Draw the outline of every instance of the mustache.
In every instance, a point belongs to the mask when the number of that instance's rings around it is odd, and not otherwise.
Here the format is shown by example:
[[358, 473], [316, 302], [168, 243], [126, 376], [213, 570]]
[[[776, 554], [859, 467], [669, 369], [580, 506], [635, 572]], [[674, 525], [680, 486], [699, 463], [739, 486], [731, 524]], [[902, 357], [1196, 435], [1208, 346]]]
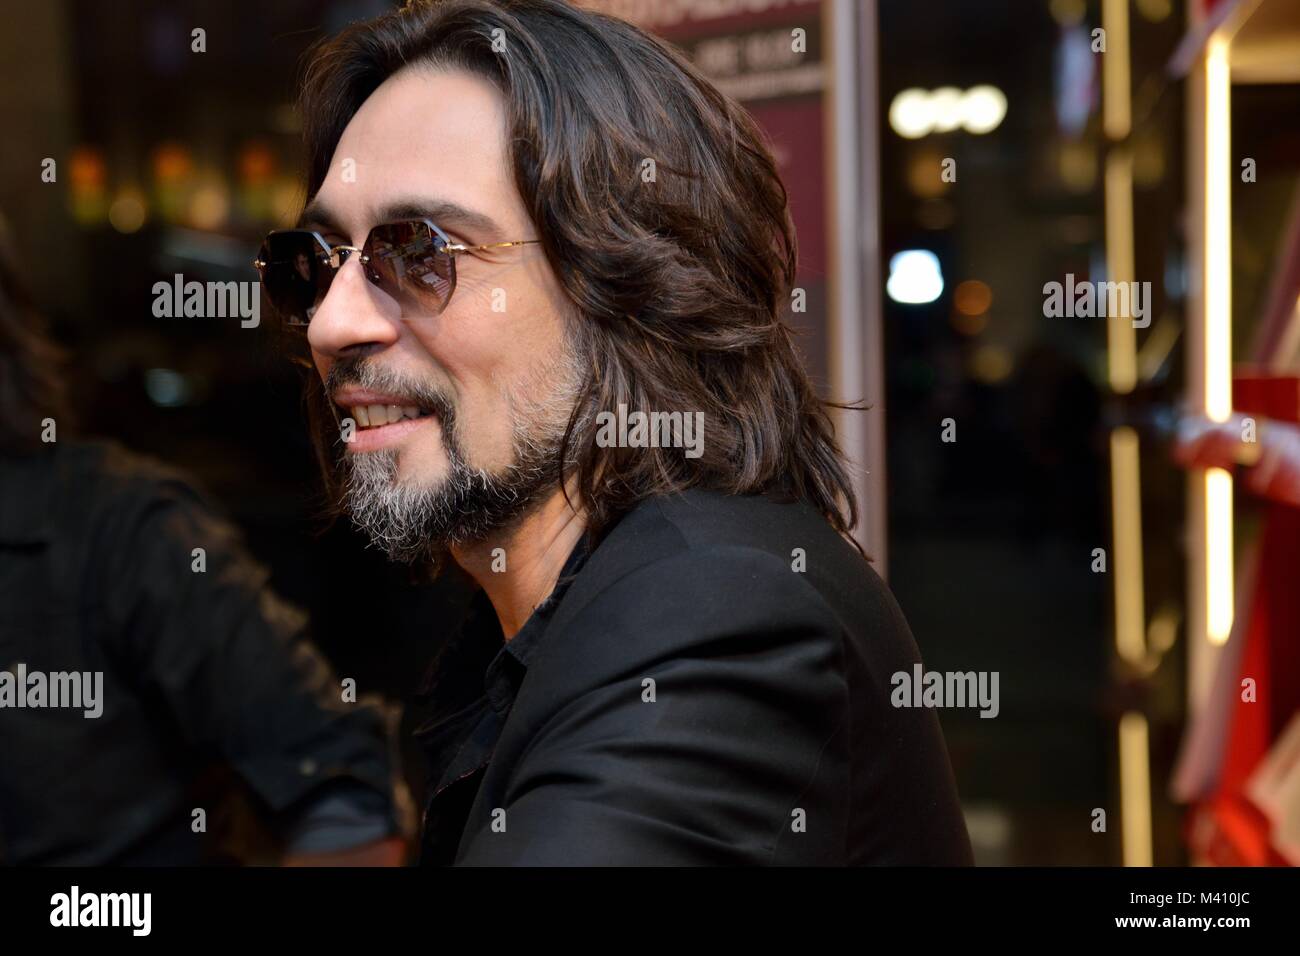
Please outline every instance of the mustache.
[[454, 421], [455, 407], [448, 391], [426, 380], [403, 374], [360, 357], [345, 357], [333, 364], [327, 374], [324, 385], [327, 397], [341, 388], [350, 387], [379, 391], [403, 399], [402, 403], [430, 411], [437, 415], [444, 430], [449, 430]]

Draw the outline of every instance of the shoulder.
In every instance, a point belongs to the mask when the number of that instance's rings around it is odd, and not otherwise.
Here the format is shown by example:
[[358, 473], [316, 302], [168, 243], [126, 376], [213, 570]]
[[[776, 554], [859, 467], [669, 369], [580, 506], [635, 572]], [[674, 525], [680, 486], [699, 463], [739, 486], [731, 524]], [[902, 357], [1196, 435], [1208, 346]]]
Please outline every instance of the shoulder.
[[717, 657], [772, 651], [761, 659], [784, 667], [792, 656], [821, 668], [835, 684], [869, 674], [887, 674], [920, 658], [907, 621], [890, 590], [860, 553], [808, 504], [757, 496], [736, 496], [693, 491], [681, 495], [648, 499], [624, 517], [596, 547], [560, 603], [539, 652], [539, 662], [551, 658], [562, 670], [549, 677], [563, 685], [608, 677], [651, 662], [684, 657]]
[[690, 492], [681, 495], [648, 499], [621, 520], [592, 553], [557, 610], [546, 639], [546, 656], [575, 654], [586, 668], [620, 667], [636, 660], [666, 659], [674, 655], [744, 653], [781, 644], [797, 646], [797, 653], [834, 665], [840, 654], [841, 620], [833, 595], [824, 591], [822, 572], [809, 573], [808, 553], [840, 566], [861, 582], [875, 577], [853, 548], [807, 505], [755, 496], [730, 496], [707, 492]]
[[245, 559], [243, 536], [184, 473], [162, 462], [108, 441], [69, 442], [50, 458], [40, 473], [46, 486], [41, 490], [48, 515], [47, 537], [60, 561], [93, 565], [96, 578], [110, 582], [110, 591], [128, 583], [131, 590], [169, 587], [179, 573], [191, 578], [195, 549], [202, 549], [209, 569], [239, 565], [243, 577], [261, 582], [266, 570]]
[[67, 496], [75, 496], [79, 503], [68, 521], [79, 526], [68, 531], [79, 531], [89, 539], [123, 555], [130, 564], [136, 556], [161, 549], [169, 554], [183, 545], [186, 555], [195, 545], [212, 549], [241, 546], [242, 538], [234, 525], [227, 521], [188, 475], [156, 459], [128, 450], [113, 442], [92, 442], [70, 448], [61, 465], [57, 480]]
[[112, 441], [83, 442], [67, 450], [59, 473], [62, 481], [80, 486], [85, 494], [100, 501], [117, 506], [154, 500], [175, 500], [198, 504], [203, 502], [202, 496], [190, 479], [177, 469], [149, 456], [131, 451]]
[[594, 601], [624, 600], [641, 592], [649, 605], [675, 595], [727, 602], [732, 613], [744, 612], [749, 604], [764, 607], [789, 601], [791, 610], [835, 612], [853, 604], [860, 606], [892, 602], [888, 590], [857, 549], [807, 503], [762, 495], [741, 496], [694, 490], [682, 494], [648, 498], [621, 519], [592, 552], [565, 603], [569, 614]]
[[59, 441], [41, 454], [5, 461], [6, 479], [24, 490], [27, 499], [42, 503], [51, 514], [69, 520], [93, 521], [96, 517], [106, 517], [134, 506], [160, 500], [175, 500], [199, 504], [203, 498], [182, 473], [156, 459], [130, 451], [115, 442], [104, 440]]
[[193, 508], [204, 507], [200, 496], [179, 473], [157, 461], [131, 452], [110, 441], [61, 441], [36, 454], [0, 459], [0, 489], [6, 502], [0, 524], [21, 527], [30, 537], [41, 540], [85, 542], [104, 532], [122, 531], [151, 509], [171, 502]]

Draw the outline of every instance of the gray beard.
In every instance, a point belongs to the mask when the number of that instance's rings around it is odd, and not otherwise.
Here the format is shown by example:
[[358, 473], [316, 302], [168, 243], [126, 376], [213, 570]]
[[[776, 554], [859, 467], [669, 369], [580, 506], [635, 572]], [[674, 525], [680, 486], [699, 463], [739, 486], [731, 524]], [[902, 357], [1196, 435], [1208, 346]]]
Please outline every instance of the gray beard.
[[559, 444], [549, 453], [538, 452], [525, 458], [516, 445], [514, 463], [497, 473], [470, 467], [450, 442], [444, 442], [450, 461], [450, 473], [435, 485], [412, 485], [398, 481], [398, 452], [393, 449], [347, 456], [344, 501], [353, 523], [393, 561], [410, 562], [436, 559], [447, 547], [482, 541], [494, 532], [505, 530], [516, 522], [558, 482], [555, 464], [559, 458]]
[[511, 463], [497, 472], [470, 466], [464, 452], [453, 407], [442, 393], [394, 381], [380, 373], [358, 365], [347, 378], [364, 386], [411, 395], [438, 414], [443, 446], [449, 462], [448, 474], [433, 485], [399, 481], [399, 452], [391, 449], [342, 456], [343, 502], [354, 525], [368, 536], [372, 544], [396, 562], [440, 564], [449, 547], [482, 542], [494, 534], [508, 530], [559, 485], [563, 439], [576, 388], [571, 377], [549, 375], [548, 386], [564, 383], [558, 394], [542, 403], [514, 400]]

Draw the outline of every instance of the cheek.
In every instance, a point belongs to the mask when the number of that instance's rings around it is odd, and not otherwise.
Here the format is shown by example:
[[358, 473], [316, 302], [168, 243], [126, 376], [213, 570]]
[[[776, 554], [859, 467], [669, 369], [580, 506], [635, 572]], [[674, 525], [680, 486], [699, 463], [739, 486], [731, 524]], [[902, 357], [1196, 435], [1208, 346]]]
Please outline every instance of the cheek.
[[[412, 331], [438, 371], [436, 379], [449, 388], [456, 413], [456, 437], [459, 448], [472, 467], [493, 469], [509, 463], [512, 444], [508, 402], [505, 395], [518, 351], [513, 345], [500, 313], [460, 308], [443, 314], [433, 324], [412, 323]], [[435, 434], [423, 438], [409, 457], [411, 466], [430, 476], [432, 467], [445, 467], [446, 457], [440, 428]]]
[[311, 356], [314, 366], [323, 385], [327, 381], [328, 375], [332, 364], [326, 356], [312, 348]]
[[562, 322], [552, 297], [529, 275], [505, 276], [515, 282], [495, 282], [477, 277], [471, 284], [460, 279], [450, 308], [431, 323], [411, 323], [411, 330], [424, 349], [451, 383], [457, 412], [457, 441], [472, 466], [493, 469], [502, 467], [511, 461], [513, 428], [511, 394], [538, 398], [553, 384], [537, 371], [552, 364], [563, 345]]

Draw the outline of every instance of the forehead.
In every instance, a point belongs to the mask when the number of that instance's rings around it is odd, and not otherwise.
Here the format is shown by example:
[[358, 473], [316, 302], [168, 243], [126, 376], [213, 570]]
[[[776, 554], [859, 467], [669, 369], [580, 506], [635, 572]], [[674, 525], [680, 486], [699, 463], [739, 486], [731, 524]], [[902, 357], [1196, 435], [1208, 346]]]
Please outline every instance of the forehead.
[[485, 80], [464, 71], [409, 67], [391, 76], [365, 101], [344, 130], [330, 163], [330, 170], [304, 216], [304, 224], [331, 227], [354, 237], [380, 221], [416, 217], [423, 211], [446, 228], [464, 227], [478, 236], [493, 230], [517, 231], [528, 218], [513, 181], [506, 144], [504, 103], [498, 90]]

